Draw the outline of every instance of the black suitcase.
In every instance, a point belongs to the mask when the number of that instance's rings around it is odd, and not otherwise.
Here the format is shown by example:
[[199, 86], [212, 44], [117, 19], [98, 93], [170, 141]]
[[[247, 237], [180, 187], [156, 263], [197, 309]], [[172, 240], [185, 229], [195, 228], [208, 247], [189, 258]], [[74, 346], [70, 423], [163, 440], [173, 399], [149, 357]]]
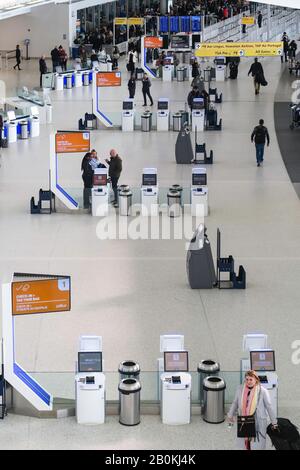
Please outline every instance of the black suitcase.
[[215, 110], [208, 110], [207, 113], [207, 123], [209, 127], [212, 127], [217, 125], [217, 111]]
[[272, 443], [276, 450], [300, 450], [300, 436], [297, 428], [290, 420], [283, 418], [278, 418], [277, 423], [278, 421], [278, 429], [273, 429], [270, 424], [267, 429], [267, 433], [271, 439]]
[[8, 140], [5, 138], [2, 139], [2, 143], [1, 147], [4, 148], [8, 148]]
[[237, 79], [238, 73], [238, 64], [231, 62], [230, 65], [230, 79]]

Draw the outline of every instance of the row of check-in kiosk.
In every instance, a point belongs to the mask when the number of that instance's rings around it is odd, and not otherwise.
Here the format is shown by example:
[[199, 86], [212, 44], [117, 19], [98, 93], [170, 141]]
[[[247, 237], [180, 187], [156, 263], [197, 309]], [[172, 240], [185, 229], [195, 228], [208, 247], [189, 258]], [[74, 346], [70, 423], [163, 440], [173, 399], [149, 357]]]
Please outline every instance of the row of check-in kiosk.
[[[159, 216], [159, 190], [157, 168], [144, 168], [142, 174], [141, 195], [140, 200], [141, 208], [140, 213], [144, 216]], [[108, 215], [109, 209], [110, 190], [111, 190], [108, 180], [108, 168], [98, 168], [94, 170], [93, 185], [91, 193], [91, 197], [92, 215], [102, 217]], [[191, 216], [207, 216], [209, 211], [208, 200], [207, 172], [205, 168], [197, 167], [192, 169], [191, 200]], [[131, 204], [128, 200], [132, 197], [132, 193], [128, 190], [119, 192], [120, 215], [126, 216], [131, 215]], [[181, 193], [182, 188], [170, 193], [170, 201], [174, 196], [173, 201], [170, 205], [182, 206]], [[180, 214], [176, 207], [169, 211], [169, 215], [173, 217]], [[123, 204], [127, 209], [123, 210]]]
[[[156, 131], [169, 131], [171, 126], [171, 118], [169, 106], [169, 100], [166, 98], [160, 98], [157, 103], [156, 120]], [[203, 98], [195, 98], [193, 101], [193, 105], [191, 114], [192, 130], [204, 131], [205, 127], [205, 107]], [[122, 112], [122, 131], [127, 132], [131, 132], [135, 130], [135, 121], [136, 119], [134, 107], [134, 99], [128, 99], [123, 101]], [[146, 112], [141, 115], [141, 127], [142, 131], [148, 131], [152, 129], [151, 114], [152, 113]], [[182, 115], [178, 113], [173, 113], [173, 130], [179, 131], [184, 123], [182, 121]]]
[[40, 127], [39, 110], [37, 106], [31, 106], [29, 115], [16, 116], [15, 111], [11, 110], [6, 112], [6, 116], [4, 120], [4, 126], [2, 132], [2, 138], [6, 140], [9, 143], [15, 143], [18, 138], [23, 139], [28, 139], [28, 137], [38, 137], [40, 134]]
[[[184, 344], [184, 335], [160, 335], [160, 351], [163, 356], [157, 359], [158, 387], [158, 393], [162, 423], [168, 425], [182, 425], [189, 424], [191, 420], [192, 388], [192, 377], [189, 371], [189, 356]], [[75, 377], [76, 403], [76, 415], [78, 424], [103, 424], [105, 420], [106, 384], [102, 354], [102, 337], [94, 336], [81, 336]], [[275, 351], [267, 347], [268, 336], [264, 334], [248, 334], [243, 336], [243, 350], [248, 356], [241, 359], [240, 372], [240, 382], [243, 383], [244, 373], [248, 370], [255, 370], [259, 377], [261, 385], [269, 391], [272, 407], [276, 416], [278, 415], [278, 377], [276, 373], [275, 358]], [[213, 424], [217, 424], [223, 422], [225, 418], [225, 396], [226, 382], [216, 374], [210, 376], [208, 367], [205, 381], [200, 375], [199, 390], [200, 402], [204, 420]], [[132, 385], [132, 395], [138, 393], [133, 401], [129, 396], [131, 391], [127, 390], [127, 414], [136, 417], [136, 422], [128, 422], [128, 425], [139, 424], [141, 386], [135, 387], [136, 379], [126, 381]], [[198, 372], [206, 370], [201, 368], [204, 363], [216, 363], [207, 359], [198, 365]], [[209, 388], [210, 379], [212, 384], [219, 385]], [[119, 390], [121, 395], [122, 388], [120, 383]], [[214, 369], [219, 373], [219, 367]], [[203, 394], [201, 401], [201, 390]], [[215, 399], [219, 393], [219, 398]], [[125, 424], [120, 420], [121, 424]]]

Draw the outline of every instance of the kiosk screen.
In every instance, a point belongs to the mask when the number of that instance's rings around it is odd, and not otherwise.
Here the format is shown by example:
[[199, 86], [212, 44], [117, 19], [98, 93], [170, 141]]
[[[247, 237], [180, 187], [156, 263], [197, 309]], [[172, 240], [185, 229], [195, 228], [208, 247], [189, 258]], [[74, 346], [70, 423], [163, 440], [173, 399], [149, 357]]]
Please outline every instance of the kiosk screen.
[[250, 359], [251, 369], [259, 372], [260, 371], [275, 371], [275, 354], [274, 350], [252, 350], [254, 351], [250, 351]]
[[79, 352], [78, 355], [78, 372], [102, 372], [102, 352]]
[[195, 110], [200, 110], [204, 109], [204, 99], [202, 98], [196, 98], [194, 99], [193, 100], [192, 105], [192, 109]]
[[107, 184], [107, 175], [105, 174], [94, 174], [93, 177], [93, 186], [106, 186]]
[[192, 185], [195, 186], [206, 186], [207, 184], [207, 174], [205, 173], [196, 173], [192, 174]]
[[168, 110], [168, 101], [158, 101], [158, 110]]
[[156, 186], [157, 184], [157, 174], [143, 174], [142, 185], [145, 186]]
[[164, 368], [165, 372], [188, 372], [188, 352], [186, 351], [172, 351], [174, 352], [166, 351], [168, 352], [164, 352]]
[[123, 110], [133, 110], [133, 102], [131, 101], [124, 101], [123, 104]]

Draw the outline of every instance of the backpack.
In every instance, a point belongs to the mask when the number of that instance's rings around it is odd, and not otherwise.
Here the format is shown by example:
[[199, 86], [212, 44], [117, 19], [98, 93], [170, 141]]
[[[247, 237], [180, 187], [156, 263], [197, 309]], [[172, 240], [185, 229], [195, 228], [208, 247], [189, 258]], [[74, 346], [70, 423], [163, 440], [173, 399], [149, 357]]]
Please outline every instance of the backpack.
[[283, 418], [278, 418], [277, 423], [279, 428], [274, 430], [270, 424], [267, 428], [267, 433], [271, 439], [272, 443], [276, 450], [300, 450], [300, 436], [297, 428], [290, 420]]

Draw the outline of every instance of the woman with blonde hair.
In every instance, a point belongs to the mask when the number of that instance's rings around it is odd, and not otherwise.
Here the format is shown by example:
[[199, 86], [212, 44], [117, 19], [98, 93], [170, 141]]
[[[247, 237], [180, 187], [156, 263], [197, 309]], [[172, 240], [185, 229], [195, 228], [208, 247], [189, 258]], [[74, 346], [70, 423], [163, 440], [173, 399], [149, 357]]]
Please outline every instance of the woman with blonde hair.
[[[278, 427], [276, 415], [272, 407], [268, 390], [261, 386], [259, 378], [255, 371], [250, 370], [245, 373], [245, 382], [238, 388], [233, 402], [227, 416], [230, 425], [234, 423], [234, 415], [238, 413], [237, 445], [240, 450], [264, 450], [266, 447], [266, 432], [269, 418], [274, 428]], [[246, 429], [249, 429], [250, 436], [245, 436]], [[252, 425], [246, 423], [252, 420]], [[250, 432], [251, 425], [253, 432]], [[244, 435], [244, 437], [239, 436]]]

